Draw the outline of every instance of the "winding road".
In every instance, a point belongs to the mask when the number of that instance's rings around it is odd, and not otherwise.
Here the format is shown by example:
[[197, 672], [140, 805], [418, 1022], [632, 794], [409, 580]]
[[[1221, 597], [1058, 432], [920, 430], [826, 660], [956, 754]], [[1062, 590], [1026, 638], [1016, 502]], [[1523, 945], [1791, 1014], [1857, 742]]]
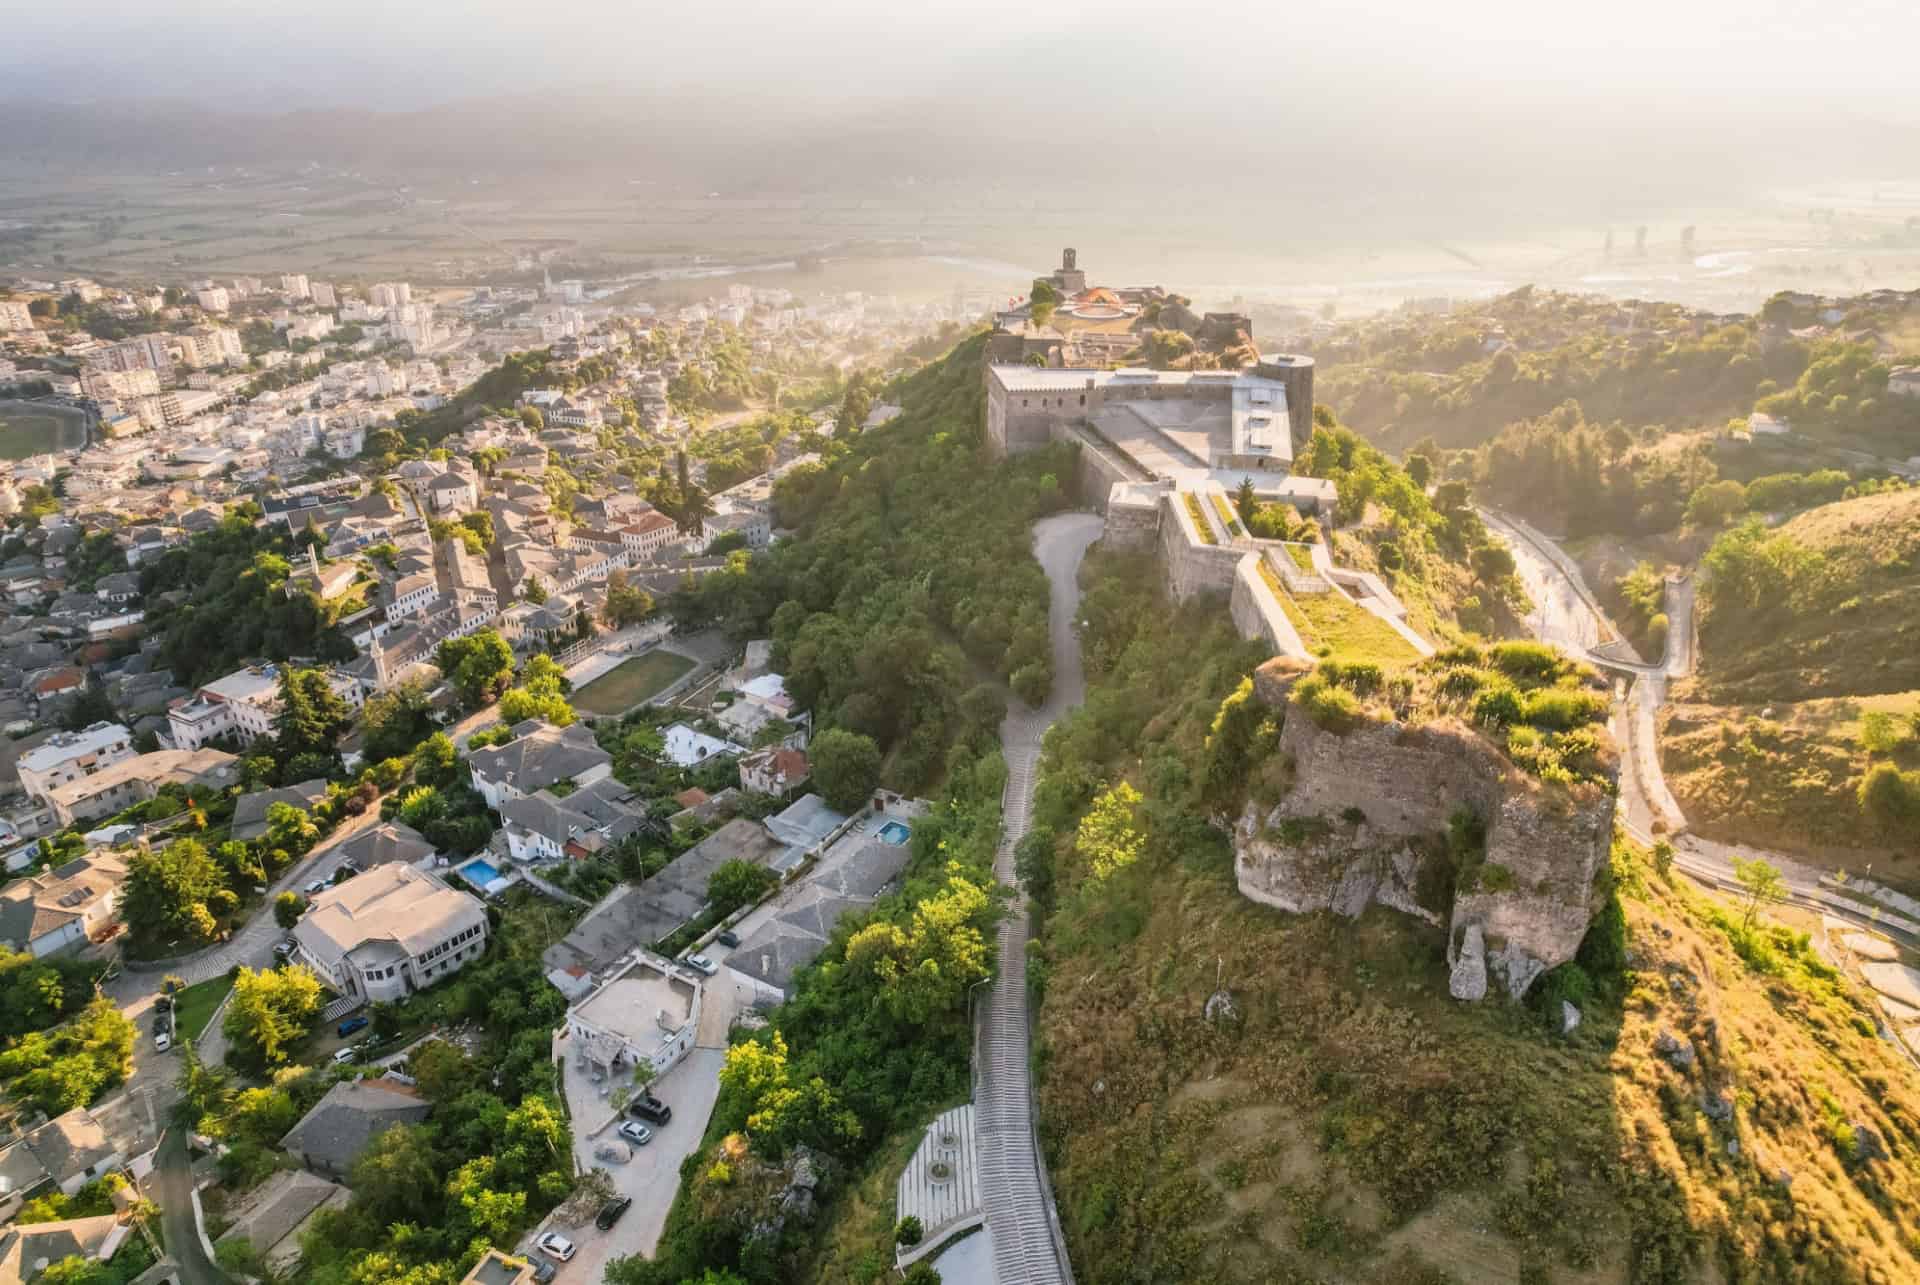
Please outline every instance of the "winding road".
[[1675, 867], [1708, 887], [1736, 890], [1735, 862], [1759, 857], [1781, 870], [1790, 901], [1885, 933], [1911, 946], [1920, 946], [1920, 938], [1886, 915], [1874, 915], [1858, 898], [1837, 896], [1821, 883], [1821, 871], [1783, 853], [1706, 839], [1688, 832], [1686, 819], [1665, 780], [1657, 745], [1657, 710], [1665, 702], [1667, 682], [1692, 671], [1696, 653], [1693, 578], [1687, 575], [1668, 580], [1666, 605], [1671, 624], [1666, 654], [1658, 664], [1628, 662], [1611, 655], [1606, 640], [1619, 638], [1567, 555], [1540, 533], [1506, 516], [1482, 511], [1488, 528], [1507, 542], [1515, 556], [1517, 572], [1537, 605], [1527, 622], [1537, 636], [1626, 679], [1617, 691], [1612, 728], [1622, 751], [1618, 814], [1625, 830], [1643, 844], [1664, 836], [1675, 847]]
[[1035, 552], [1051, 584], [1049, 620], [1054, 682], [1046, 704], [1035, 710], [1013, 701], [1000, 732], [1009, 775], [1003, 798], [1003, 836], [994, 862], [997, 879], [1016, 889], [1017, 901], [998, 927], [998, 967], [977, 1033], [976, 1136], [980, 1160], [981, 1186], [998, 1285], [1070, 1285], [1073, 1276], [1037, 1135], [1030, 1055], [1031, 1023], [1026, 976], [1026, 945], [1031, 932], [1031, 913], [1014, 871], [1014, 849], [1027, 831], [1042, 740], [1049, 725], [1084, 699], [1084, 679], [1074, 621], [1079, 602], [1078, 571], [1087, 548], [1100, 537], [1104, 525], [1097, 515], [1074, 513], [1047, 518], [1034, 527]]

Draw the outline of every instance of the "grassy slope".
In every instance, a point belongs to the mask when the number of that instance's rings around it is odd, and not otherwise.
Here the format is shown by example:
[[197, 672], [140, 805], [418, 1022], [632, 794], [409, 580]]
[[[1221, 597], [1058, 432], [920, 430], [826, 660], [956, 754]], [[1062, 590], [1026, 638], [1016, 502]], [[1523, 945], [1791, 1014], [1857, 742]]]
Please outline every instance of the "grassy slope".
[[1851, 868], [1909, 853], [1913, 837], [1882, 832], [1863, 816], [1853, 794], [1869, 762], [1858, 741], [1858, 717], [1868, 709], [1912, 710], [1920, 683], [1920, 489], [1843, 500], [1802, 513], [1779, 529], [1826, 556], [1826, 564], [1812, 593], [1750, 614], [1706, 618], [1702, 628], [1699, 677], [1676, 688], [1677, 705], [1662, 739], [1663, 763], [1688, 818], [1705, 834], [1786, 848]]
[[[1044, 995], [1038, 1028], [1042, 1127], [1078, 1279], [1087, 1285], [1140, 1281], [1481, 1281], [1912, 1280], [1920, 1092], [1853, 992], [1809, 957], [1802, 942], [1764, 932], [1737, 953], [1738, 917], [1663, 882], [1624, 848], [1606, 882], [1620, 906], [1619, 931], [1592, 933], [1581, 957], [1594, 981], [1572, 1037], [1558, 1034], [1558, 1006], [1459, 1005], [1446, 998], [1443, 934], [1377, 908], [1357, 920], [1278, 913], [1238, 894], [1227, 841], [1199, 815], [1234, 808], [1215, 799], [1207, 728], [1248, 659], [1214, 621], [1147, 605], [1148, 571], [1096, 558], [1086, 606], [1093, 684], [1086, 707], [1051, 734], [1033, 824], [1055, 835], [1048, 917], [1034, 965]], [[1142, 788], [1145, 855], [1103, 883], [1090, 880], [1069, 839], [1072, 819], [1116, 775]], [[1669, 1030], [1694, 1040], [1699, 1062], [1683, 1074], [1651, 1051]], [[1274, 755], [1246, 763], [1245, 789], [1279, 789], [1290, 767]], [[1201, 1014], [1217, 987], [1230, 991], [1240, 1022], [1213, 1026]], [[1732, 1097], [1735, 1119], [1715, 1124], [1700, 1110], [1707, 1088]], [[1868, 1125], [1893, 1158], [1861, 1161], [1856, 1123]]]
[[[1640, 966], [1618, 1003], [1592, 1003], [1571, 1039], [1546, 1033], [1525, 1010], [1447, 1001], [1442, 935], [1379, 909], [1357, 921], [1282, 915], [1238, 896], [1225, 851], [1215, 848], [1150, 871], [1105, 905], [1065, 909], [1052, 937], [1042, 1109], [1078, 1277], [1089, 1285], [1125, 1280], [1698, 1280], [1740, 1261], [1743, 1279], [1902, 1280], [1920, 1273], [1911, 1227], [1920, 1207], [1912, 1078], [1844, 988], [1816, 978], [1776, 979], [1750, 972], [1698, 904], [1629, 864], [1640, 893], [1624, 900], [1630, 947]], [[1864, 1163], [1844, 1158], [1834, 1121], [1871, 1124], [1894, 1158]], [[1208, 1027], [1198, 1015], [1220, 978], [1245, 1017], [1237, 1033]], [[1695, 1070], [1681, 1074], [1650, 1051], [1662, 1031], [1687, 1034], [1701, 1051]], [[1739, 1108], [1733, 1123], [1713, 1124], [1699, 1109], [1704, 1085], [1730, 1090]]]
[[[1660, 742], [1666, 778], [1694, 829], [1708, 836], [1807, 854], [1839, 868], [1859, 871], [1878, 860], [1881, 874], [1915, 876], [1901, 864], [1912, 852], [1872, 823], [1854, 801], [1870, 759], [1860, 745], [1860, 715], [1876, 709], [1904, 717], [1920, 712], [1920, 691], [1869, 696], [1820, 699], [1767, 706], [1678, 703], [1664, 710]], [[1904, 768], [1920, 767], [1920, 758], [1910, 750], [1895, 759]]]

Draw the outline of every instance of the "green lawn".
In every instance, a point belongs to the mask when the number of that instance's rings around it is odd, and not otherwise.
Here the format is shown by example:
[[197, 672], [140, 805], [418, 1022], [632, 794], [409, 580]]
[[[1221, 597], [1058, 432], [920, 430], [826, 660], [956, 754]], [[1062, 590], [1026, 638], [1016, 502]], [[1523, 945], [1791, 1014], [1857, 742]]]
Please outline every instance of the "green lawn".
[[197, 1042], [218, 1006], [231, 988], [231, 979], [223, 975], [188, 987], [175, 997], [176, 1011], [176, 1029], [179, 1036]]
[[1258, 564], [1264, 578], [1306, 646], [1317, 653], [1321, 645], [1331, 648], [1330, 654], [1343, 660], [1373, 662], [1389, 668], [1419, 660], [1419, 653], [1387, 623], [1359, 605], [1335, 593], [1289, 595], [1266, 559]]
[[632, 658], [573, 692], [570, 703], [578, 710], [597, 715], [618, 715], [658, 694], [692, 670], [696, 662], [686, 657], [661, 648]]
[[18, 459], [49, 451], [75, 449], [85, 444], [85, 414], [69, 408], [14, 401], [0, 401], [0, 458]]

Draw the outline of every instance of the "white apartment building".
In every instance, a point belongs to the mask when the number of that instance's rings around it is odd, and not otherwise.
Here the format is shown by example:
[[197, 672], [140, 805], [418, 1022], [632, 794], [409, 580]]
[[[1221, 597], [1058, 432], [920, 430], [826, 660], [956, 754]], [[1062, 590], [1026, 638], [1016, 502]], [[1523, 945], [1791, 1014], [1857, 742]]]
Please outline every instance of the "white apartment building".
[[230, 293], [225, 287], [213, 286], [196, 291], [196, 301], [202, 310], [210, 313], [223, 314], [230, 310]]
[[123, 725], [99, 722], [76, 732], [56, 732], [46, 741], [18, 758], [17, 768], [22, 787], [29, 796], [42, 802], [49, 802], [53, 789], [134, 757], [131, 731]]
[[0, 300], [0, 334], [34, 329], [28, 302], [23, 300]]
[[487, 913], [481, 901], [402, 861], [379, 865], [316, 895], [293, 931], [297, 956], [336, 992], [377, 1002], [397, 1000], [441, 980], [483, 954], [488, 936]]
[[656, 510], [641, 516], [634, 522], [620, 529], [623, 545], [636, 560], [649, 560], [657, 557], [661, 551], [678, 542], [680, 537], [677, 524], [663, 513]]
[[283, 274], [280, 279], [281, 293], [293, 299], [306, 299], [311, 297], [312, 293], [308, 277], [304, 274]]
[[[229, 736], [242, 745], [274, 733], [274, 719], [280, 708], [279, 686], [281, 671], [277, 665], [244, 668], [198, 689], [193, 698], [168, 710], [169, 735], [177, 749], [194, 750], [216, 739]], [[351, 708], [357, 710], [365, 700], [358, 680], [336, 671], [329, 674], [329, 687]]]
[[427, 610], [441, 595], [435, 575], [423, 572], [400, 579], [394, 586], [394, 600], [386, 610], [389, 620], [402, 619]]

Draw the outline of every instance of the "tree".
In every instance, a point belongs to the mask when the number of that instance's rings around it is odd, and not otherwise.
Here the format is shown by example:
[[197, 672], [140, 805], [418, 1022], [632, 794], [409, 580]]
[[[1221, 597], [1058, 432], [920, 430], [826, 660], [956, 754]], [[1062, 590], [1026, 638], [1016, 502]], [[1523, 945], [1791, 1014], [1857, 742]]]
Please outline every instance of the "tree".
[[476, 534], [481, 540], [483, 547], [492, 545], [495, 540], [495, 532], [491, 513], [485, 510], [476, 510], [465, 514], [460, 519], [460, 523]]
[[277, 802], [269, 804], [265, 817], [267, 828], [262, 840], [267, 849], [282, 849], [296, 856], [304, 854], [319, 840], [319, 830], [308, 811], [290, 803]]
[[500, 705], [502, 718], [510, 725], [529, 719], [539, 719], [559, 727], [569, 726], [576, 720], [575, 712], [563, 695], [567, 685], [563, 670], [550, 656], [534, 655], [521, 671], [519, 683], [502, 694]]
[[434, 1197], [441, 1189], [440, 1168], [429, 1131], [417, 1125], [401, 1124], [377, 1132], [355, 1162], [351, 1172], [351, 1188], [356, 1199], [380, 1225], [408, 1218], [430, 1218], [439, 1206]]
[[1431, 458], [1423, 454], [1410, 454], [1405, 457], [1404, 465], [1406, 473], [1415, 486], [1424, 491], [1431, 479], [1433, 464]]
[[525, 425], [537, 432], [544, 428], [544, 417], [542, 411], [536, 406], [528, 405], [520, 408], [519, 415]]
[[1075, 838], [1075, 850], [1085, 858], [1095, 879], [1104, 879], [1133, 864], [1143, 849], [1144, 839], [1136, 824], [1143, 796], [1132, 786], [1123, 780], [1099, 796], [1079, 823]]
[[850, 383], [845, 393], [837, 418], [837, 424], [840, 437], [846, 439], [858, 434], [862, 429], [871, 411], [872, 398], [862, 383], [857, 380]]
[[415, 779], [424, 784], [438, 788], [454, 784], [460, 777], [458, 752], [451, 739], [443, 732], [436, 731], [422, 741], [414, 751], [412, 763]]
[[1688, 500], [1685, 511], [1685, 521], [1690, 525], [1698, 527], [1720, 527], [1747, 507], [1747, 488], [1738, 480], [1724, 479], [1705, 484], [1696, 489]]
[[966, 988], [990, 974], [986, 932], [994, 918], [994, 904], [986, 889], [962, 873], [957, 863], [951, 863], [943, 890], [917, 903], [905, 926], [884, 919], [868, 925], [849, 937], [845, 955], [848, 972], [877, 983], [880, 1001], [898, 1021], [921, 1026], [962, 1006]]
[[275, 717], [276, 753], [284, 761], [303, 755], [333, 756], [338, 739], [352, 723], [352, 713], [342, 697], [333, 690], [325, 670], [289, 668], [282, 671], [279, 690], [280, 708]]
[[701, 488], [690, 481], [686, 451], [676, 451], [677, 486], [671, 509], [666, 511], [674, 518], [681, 535], [697, 539], [703, 532], [705, 518], [713, 515], [715, 511], [710, 497]]
[[306, 1036], [325, 999], [318, 977], [302, 965], [292, 964], [259, 972], [243, 967], [236, 973], [233, 989], [222, 1026], [243, 1066], [253, 1070], [265, 1070], [289, 1062], [292, 1046]]
[[879, 782], [881, 758], [877, 745], [871, 737], [842, 729], [831, 729], [820, 734], [811, 744], [809, 754], [814, 785], [831, 806], [844, 813], [851, 813], [862, 807]]
[[1251, 476], [1244, 476], [1236, 491], [1235, 506], [1242, 525], [1250, 529], [1254, 517], [1258, 509], [1258, 502]]
[[1664, 880], [1670, 880], [1676, 852], [1672, 843], [1663, 839], [1655, 842], [1651, 851], [1651, 856], [1656, 873]]
[[449, 639], [441, 643], [436, 652], [435, 664], [460, 693], [469, 706], [480, 707], [492, 701], [513, 674], [513, 650], [495, 629], [483, 629], [465, 637]]
[[216, 892], [226, 890], [226, 882], [217, 864], [197, 840], [179, 839], [161, 849], [135, 852], [128, 860], [128, 872], [120, 890], [120, 913], [134, 937], [148, 944], [201, 943], [212, 939], [217, 926], [208, 904]]
[[361, 728], [366, 757], [373, 761], [406, 756], [433, 729], [431, 704], [425, 683], [413, 680], [368, 698], [361, 711]]
[[280, 893], [274, 902], [274, 913], [276, 922], [281, 929], [291, 931], [306, 909], [306, 903], [300, 895], [291, 891]]
[[1761, 858], [1743, 860], [1736, 858], [1734, 863], [1736, 880], [1742, 888], [1744, 903], [1742, 926], [1750, 930], [1762, 906], [1782, 902], [1787, 898], [1787, 886], [1779, 869]]
[[707, 900], [713, 912], [724, 915], [741, 906], [755, 903], [779, 883], [779, 875], [764, 866], [742, 859], [731, 859], [720, 864], [709, 878]]
[[1481, 583], [1496, 588], [1503, 585], [1515, 574], [1516, 565], [1512, 552], [1506, 546], [1495, 543], [1487, 543], [1474, 549], [1471, 558], [1474, 573]]
[[653, 613], [654, 599], [646, 590], [632, 584], [625, 570], [614, 570], [609, 577], [603, 616], [608, 625], [619, 628], [642, 623]]

